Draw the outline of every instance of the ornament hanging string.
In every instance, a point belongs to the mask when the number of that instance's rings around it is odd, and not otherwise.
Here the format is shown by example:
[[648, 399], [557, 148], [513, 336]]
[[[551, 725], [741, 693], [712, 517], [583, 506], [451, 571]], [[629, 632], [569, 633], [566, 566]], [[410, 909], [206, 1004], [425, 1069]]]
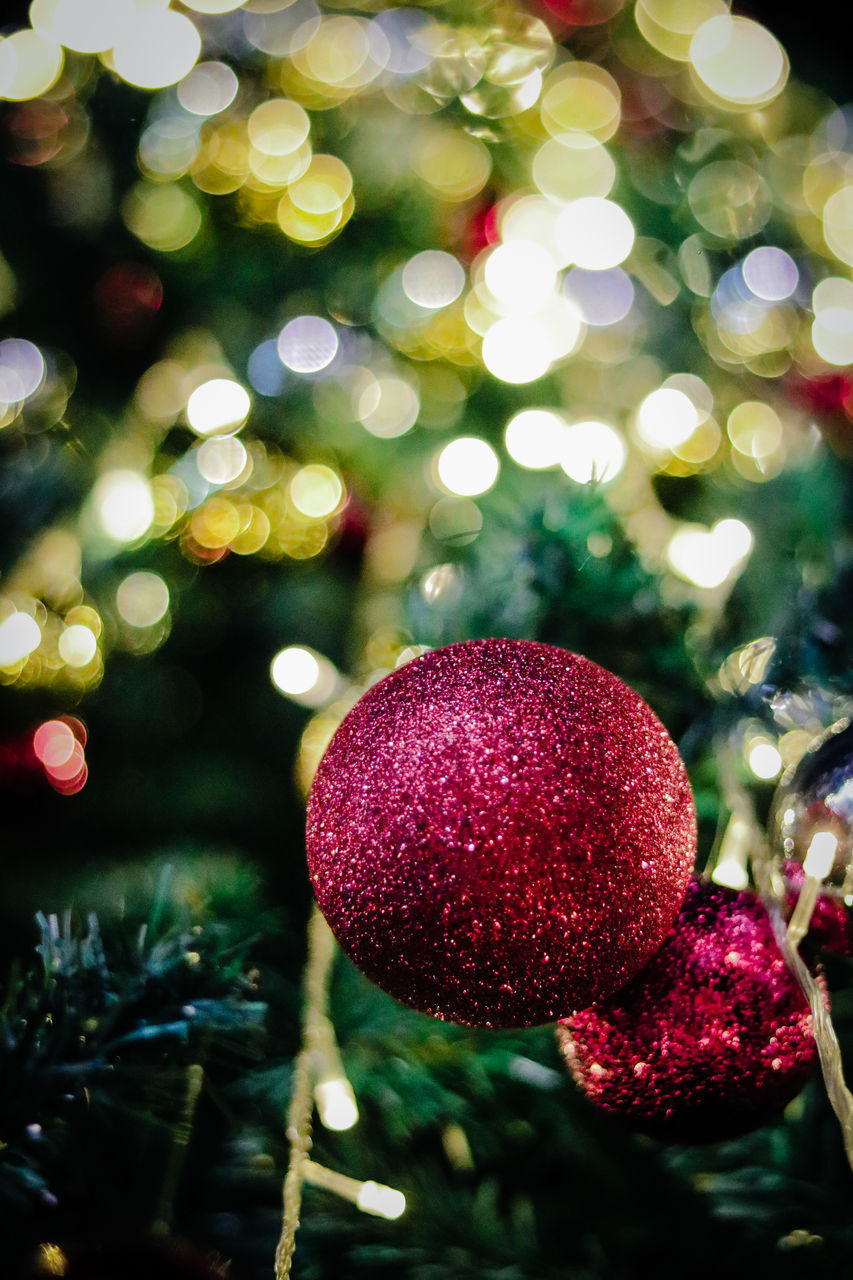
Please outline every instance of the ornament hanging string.
[[756, 844], [756, 854], [753, 858], [753, 871], [758, 889], [769, 915], [777, 942], [790, 969], [797, 979], [810, 1005], [819, 1058], [826, 1091], [841, 1128], [848, 1162], [853, 1170], [853, 1097], [845, 1081], [839, 1042], [821, 990], [811, 973], [799, 954], [796, 943], [792, 940], [778, 903], [772, 891], [769, 871], [770, 865], [769, 851], [764, 841]]
[[[768, 913], [776, 940], [790, 970], [796, 978], [810, 1006], [815, 1039], [824, 1085], [831, 1105], [841, 1128], [848, 1165], [853, 1169], [853, 1097], [845, 1081], [839, 1043], [832, 1020], [821, 990], [799, 953], [797, 943], [790, 934], [777, 897], [772, 886], [770, 850], [758, 819], [752, 797], [739, 781], [731, 743], [718, 741], [716, 745], [717, 764], [724, 800], [730, 814], [742, 822], [749, 853], [749, 860], [756, 887]], [[720, 843], [705, 869], [705, 875], [713, 879], [716, 862], [723, 850]]]
[[328, 1020], [326, 1013], [331, 969], [335, 954], [335, 940], [319, 910], [314, 906], [308, 928], [308, 951], [304, 980], [304, 998], [301, 1047], [294, 1064], [292, 1092], [287, 1117], [287, 1137], [289, 1145], [289, 1163], [283, 1186], [283, 1210], [282, 1229], [275, 1255], [275, 1280], [287, 1280], [290, 1274], [301, 1207], [302, 1194], [312, 1141], [313, 1093], [313, 1065], [319, 1036]]

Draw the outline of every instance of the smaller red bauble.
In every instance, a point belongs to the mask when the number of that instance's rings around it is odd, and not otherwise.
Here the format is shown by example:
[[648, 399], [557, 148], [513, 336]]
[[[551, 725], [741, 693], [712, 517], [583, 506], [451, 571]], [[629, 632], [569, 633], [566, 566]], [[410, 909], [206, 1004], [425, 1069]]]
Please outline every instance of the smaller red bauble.
[[612, 997], [559, 1023], [560, 1042], [572, 1075], [590, 1100], [604, 1111], [623, 1117], [641, 1131], [669, 1142], [702, 1142], [732, 1138], [773, 1120], [805, 1084], [817, 1060], [809, 1006], [778, 948], [766, 910], [753, 894], [693, 881], [671, 934], [645, 969]]
[[318, 903], [343, 949], [368, 977], [398, 1000], [435, 1016], [468, 1025], [509, 1028], [551, 1021], [614, 991], [646, 963], [672, 927], [691, 873], [695, 849], [695, 814], [688, 779], [674, 743], [647, 704], [616, 676], [583, 657], [537, 642], [490, 638], [454, 645], [420, 656], [369, 689], [339, 726], [314, 779], [308, 806], [307, 847], [309, 867]]

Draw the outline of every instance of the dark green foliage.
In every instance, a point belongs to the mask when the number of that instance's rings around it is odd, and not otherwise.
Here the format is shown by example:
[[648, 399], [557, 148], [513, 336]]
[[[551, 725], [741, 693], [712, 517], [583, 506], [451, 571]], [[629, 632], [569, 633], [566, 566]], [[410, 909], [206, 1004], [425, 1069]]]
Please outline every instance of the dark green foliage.
[[685, 605], [668, 603], [662, 595], [660, 580], [645, 568], [601, 492], [590, 486], [567, 489], [564, 478], [520, 475], [483, 501], [484, 527], [476, 541], [452, 554], [460, 576], [458, 588], [446, 591], [434, 604], [427, 603], [419, 591], [408, 598], [412, 629], [418, 639], [433, 646], [492, 634], [536, 639], [579, 652], [615, 672], [642, 694], [675, 735], [680, 735], [706, 702], [686, 642], [693, 609]]

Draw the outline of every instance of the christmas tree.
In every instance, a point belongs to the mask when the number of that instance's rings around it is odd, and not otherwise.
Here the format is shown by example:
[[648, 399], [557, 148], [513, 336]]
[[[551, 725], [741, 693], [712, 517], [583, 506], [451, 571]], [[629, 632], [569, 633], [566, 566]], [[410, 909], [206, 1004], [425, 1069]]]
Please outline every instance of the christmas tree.
[[[0, 739], [4, 864], [0, 1034], [0, 1211], [4, 1275], [546, 1280], [727, 1274], [846, 1275], [851, 1253], [851, 1000], [850, 465], [853, 410], [853, 131], [833, 35], [712, 0], [585, 0], [408, 6], [285, 0], [36, 0], [0, 27], [0, 511]], [[418, 769], [400, 785], [402, 705]], [[419, 902], [405, 860], [427, 857]], [[494, 891], [494, 850], [512, 869]]]

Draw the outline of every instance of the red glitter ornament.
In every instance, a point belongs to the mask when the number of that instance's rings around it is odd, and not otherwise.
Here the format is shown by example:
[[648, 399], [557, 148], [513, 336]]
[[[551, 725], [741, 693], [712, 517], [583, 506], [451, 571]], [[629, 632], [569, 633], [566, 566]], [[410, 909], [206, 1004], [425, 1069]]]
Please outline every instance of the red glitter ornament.
[[574, 1078], [594, 1104], [633, 1123], [640, 1130], [668, 1141], [699, 1142], [732, 1138], [772, 1120], [801, 1089], [815, 1066], [816, 1050], [808, 1004], [777, 946], [765, 908], [753, 894], [693, 881], [670, 936], [644, 970], [611, 998], [559, 1022], [560, 1043]]
[[432, 1015], [467, 1025], [506, 1027], [544, 1023], [611, 993], [643, 966], [668, 933], [684, 895], [695, 853], [695, 816], [689, 784], [675, 745], [648, 705], [616, 676], [584, 658], [542, 643], [490, 638], [428, 652], [373, 686], [343, 720], [318, 769], [308, 804], [307, 852], [318, 903], [344, 950], [370, 979], [399, 1000]]

